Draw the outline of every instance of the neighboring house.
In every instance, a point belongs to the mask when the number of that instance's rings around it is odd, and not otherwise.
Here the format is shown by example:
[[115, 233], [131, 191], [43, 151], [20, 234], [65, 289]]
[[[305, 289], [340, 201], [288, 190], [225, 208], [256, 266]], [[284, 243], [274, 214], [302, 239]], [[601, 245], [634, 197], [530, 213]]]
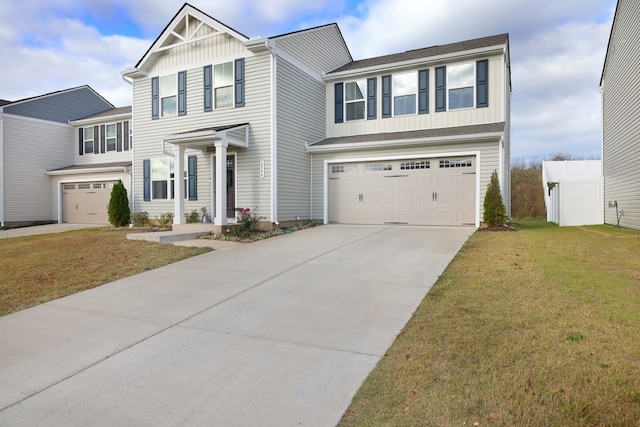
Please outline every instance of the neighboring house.
[[51, 177], [55, 214], [54, 218], [59, 218], [61, 222], [76, 223], [109, 224], [108, 213], [108, 205], [113, 185], [121, 180], [131, 197], [131, 171], [133, 148], [131, 117], [131, 106], [109, 109], [109, 110], [69, 122], [73, 129], [74, 153], [72, 162], [60, 168], [47, 169], [46, 174]]
[[[138, 63], [121, 74], [132, 83], [135, 145], [133, 153], [133, 211], [148, 211], [150, 218], [173, 211], [175, 224], [185, 223], [185, 212], [206, 208], [217, 225], [225, 225], [242, 208], [251, 208], [267, 222], [273, 224], [312, 219], [326, 223], [480, 225], [483, 199], [492, 171], [498, 171], [505, 204], [510, 212], [509, 128], [511, 87], [508, 38], [505, 34], [354, 62], [336, 23], [268, 38], [251, 39], [185, 3]], [[184, 183], [174, 187], [176, 176]]]
[[107, 101], [87, 85], [12, 102], [4, 101], [0, 104], [0, 227], [26, 225], [36, 222], [56, 222], [60, 220], [59, 211], [55, 200], [56, 190], [52, 191], [52, 181], [45, 171], [74, 165], [74, 128], [68, 122], [92, 114], [114, 109], [113, 105]]
[[602, 154], [604, 185], [604, 223], [616, 225], [640, 230], [640, 142], [640, 71], [638, 66], [640, 55], [640, 3], [635, 0], [619, 0], [616, 8], [600, 83], [603, 111], [603, 139]]
[[580, 160], [578, 161], [543, 161], [542, 168], [542, 175], [545, 205], [547, 213], [547, 221], [554, 222], [561, 226], [574, 226], [596, 224], [602, 224], [604, 220], [602, 207], [603, 193], [602, 164], [601, 160]]

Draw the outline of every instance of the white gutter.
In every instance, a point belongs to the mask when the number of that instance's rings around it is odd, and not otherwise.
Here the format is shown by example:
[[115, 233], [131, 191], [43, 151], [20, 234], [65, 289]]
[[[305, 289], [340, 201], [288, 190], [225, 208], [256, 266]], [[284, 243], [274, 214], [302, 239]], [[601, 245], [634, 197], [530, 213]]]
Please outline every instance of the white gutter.
[[361, 142], [323, 145], [319, 146], [307, 145], [306, 148], [307, 152], [325, 152], [351, 150], [355, 149], [393, 147], [418, 145], [425, 144], [434, 144], [452, 142], [460, 142], [471, 141], [490, 140], [504, 137], [502, 132], [492, 132], [490, 133], [463, 135], [408, 139], [401, 139], [390, 141]]
[[45, 175], [50, 176], [59, 176], [72, 175], [93, 173], [120, 172], [129, 173], [130, 171], [129, 167], [123, 166], [110, 166], [112, 167], [89, 168], [62, 170], [45, 170]]
[[125, 113], [115, 115], [103, 116], [96, 118], [82, 119], [68, 122], [69, 125], [81, 125], [94, 123], [98, 121], [104, 121], [111, 120], [116, 121], [126, 119], [130, 119], [133, 114]]
[[465, 50], [463, 55], [454, 55], [458, 52], [414, 59], [400, 62], [388, 63], [339, 72], [331, 73], [325, 76], [325, 81], [328, 82], [352, 76], [371, 73], [387, 72], [391, 72], [395, 70], [407, 68], [412, 68], [419, 65], [428, 64], [433, 65], [438, 63], [460, 61], [484, 55], [493, 54], [502, 54], [504, 51], [504, 45], [494, 46], [479, 48], [471, 50]]

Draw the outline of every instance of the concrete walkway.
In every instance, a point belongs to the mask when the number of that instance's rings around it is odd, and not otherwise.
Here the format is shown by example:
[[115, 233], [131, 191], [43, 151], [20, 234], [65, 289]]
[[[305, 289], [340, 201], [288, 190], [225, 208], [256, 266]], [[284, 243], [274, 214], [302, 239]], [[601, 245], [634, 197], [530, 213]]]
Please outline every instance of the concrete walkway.
[[8, 238], [21, 237], [35, 235], [49, 234], [89, 228], [108, 227], [108, 225], [75, 224], [70, 224], [64, 223], [62, 224], [51, 224], [34, 226], [14, 228], [0, 231], [0, 239]]
[[384, 354], [434, 282], [472, 232], [473, 228], [329, 225], [209, 253], [0, 318], [0, 426], [136, 425], [141, 426], [335, 426], [362, 382]]

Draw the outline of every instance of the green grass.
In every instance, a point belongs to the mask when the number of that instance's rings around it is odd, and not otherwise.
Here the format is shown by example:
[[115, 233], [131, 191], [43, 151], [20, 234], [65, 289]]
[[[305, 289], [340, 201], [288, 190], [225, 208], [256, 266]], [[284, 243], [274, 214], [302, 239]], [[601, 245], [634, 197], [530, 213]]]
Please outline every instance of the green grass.
[[80, 291], [98, 286], [115, 280], [169, 264], [211, 250], [207, 248], [191, 248], [140, 241], [127, 240], [125, 235], [130, 231], [108, 229], [92, 229], [53, 234], [5, 239], [0, 240], [0, 316], [4, 315]]
[[518, 232], [478, 232], [471, 237], [426, 297], [408, 324], [357, 393], [340, 426], [461, 426], [465, 425], [538, 426], [640, 426], [640, 233], [608, 226], [595, 226], [562, 228], [538, 221], [517, 224]]

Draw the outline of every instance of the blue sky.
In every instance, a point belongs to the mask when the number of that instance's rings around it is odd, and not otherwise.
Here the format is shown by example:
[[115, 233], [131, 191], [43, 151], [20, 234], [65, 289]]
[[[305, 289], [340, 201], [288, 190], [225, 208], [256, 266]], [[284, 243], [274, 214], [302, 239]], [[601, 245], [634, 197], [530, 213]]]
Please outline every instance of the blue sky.
[[[191, 0], [191, 4], [247, 36], [270, 36], [332, 22], [338, 22], [354, 60], [507, 32], [510, 36], [513, 87], [511, 139], [513, 159], [541, 159], [560, 152], [579, 158], [600, 158], [601, 120], [599, 82], [616, 0], [315, 0], [311, 2], [296, 0]], [[121, 71], [135, 64], [182, 5], [181, 0], [0, 0], [0, 99], [15, 100], [76, 86], [88, 84], [117, 106], [131, 104], [131, 87], [119, 76]]]

